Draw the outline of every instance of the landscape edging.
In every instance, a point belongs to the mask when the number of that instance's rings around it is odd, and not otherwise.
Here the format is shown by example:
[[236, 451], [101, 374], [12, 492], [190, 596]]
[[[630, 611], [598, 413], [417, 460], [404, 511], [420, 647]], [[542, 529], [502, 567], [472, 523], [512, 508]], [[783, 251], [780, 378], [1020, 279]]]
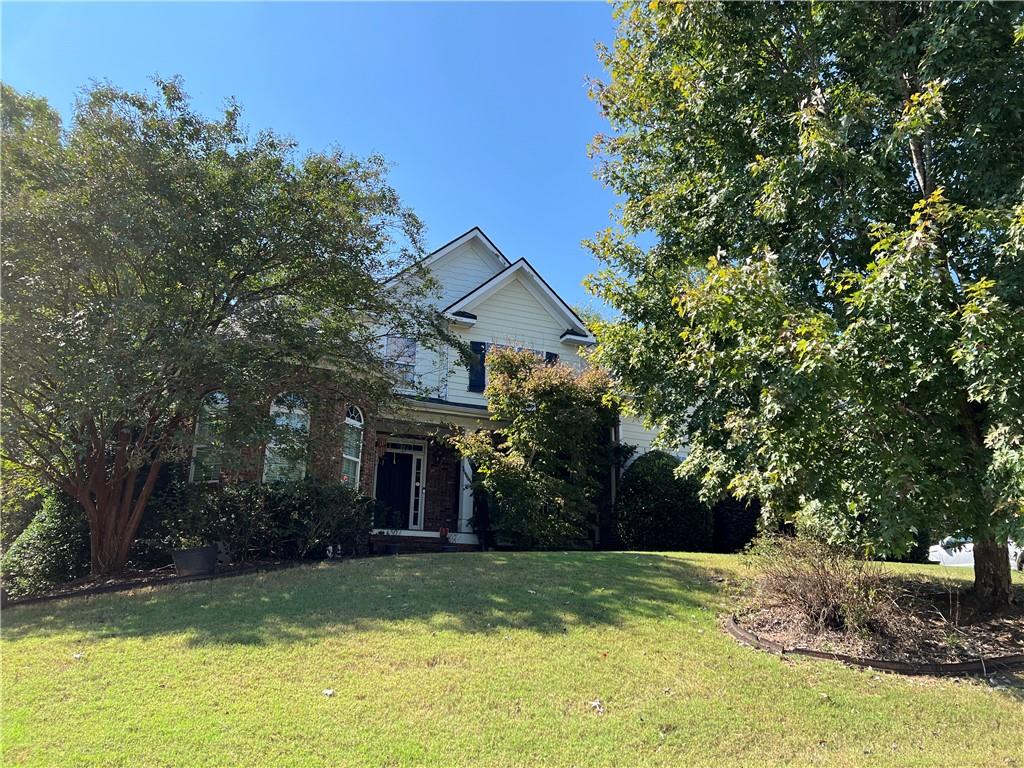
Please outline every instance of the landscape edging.
[[787, 648], [775, 642], [761, 638], [740, 626], [734, 615], [730, 615], [724, 625], [728, 634], [742, 644], [778, 655], [796, 655], [819, 659], [838, 661], [853, 666], [916, 676], [948, 676], [982, 674], [986, 675], [994, 671], [1006, 672], [1024, 669], [1024, 654], [1015, 654], [971, 661], [946, 663], [932, 662], [913, 663], [856, 657], [844, 654], [799, 647]]

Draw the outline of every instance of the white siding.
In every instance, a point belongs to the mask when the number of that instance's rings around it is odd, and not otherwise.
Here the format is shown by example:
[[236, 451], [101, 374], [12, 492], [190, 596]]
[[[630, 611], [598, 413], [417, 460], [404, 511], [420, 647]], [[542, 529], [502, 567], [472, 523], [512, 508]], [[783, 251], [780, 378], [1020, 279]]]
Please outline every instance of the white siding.
[[470, 292], [504, 268], [503, 264], [475, 240], [470, 240], [444, 256], [431, 266], [431, 273], [440, 285], [438, 300], [438, 306], [445, 307]]
[[651, 450], [652, 443], [657, 435], [657, 430], [647, 428], [635, 417], [623, 415], [620, 420], [619, 431], [620, 443], [636, 446], [637, 450], [634, 454], [634, 458]]

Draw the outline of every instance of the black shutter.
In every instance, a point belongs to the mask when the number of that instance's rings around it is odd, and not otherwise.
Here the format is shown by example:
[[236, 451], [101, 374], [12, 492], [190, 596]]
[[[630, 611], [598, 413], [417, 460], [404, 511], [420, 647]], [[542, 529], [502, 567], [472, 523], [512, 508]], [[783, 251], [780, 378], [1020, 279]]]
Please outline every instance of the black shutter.
[[471, 360], [469, 368], [469, 382], [468, 391], [483, 392], [485, 388], [485, 366], [486, 344], [482, 342], [470, 342], [471, 356]]
[[553, 365], [558, 363], [559, 359], [559, 354], [551, 352], [545, 352], [545, 363], [548, 365]]

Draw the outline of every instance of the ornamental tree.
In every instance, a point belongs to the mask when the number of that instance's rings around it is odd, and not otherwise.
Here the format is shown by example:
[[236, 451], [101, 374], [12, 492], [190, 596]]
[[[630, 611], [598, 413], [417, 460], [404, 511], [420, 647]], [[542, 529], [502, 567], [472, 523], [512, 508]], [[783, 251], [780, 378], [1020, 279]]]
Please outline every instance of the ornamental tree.
[[446, 324], [425, 298], [431, 287], [429, 279], [387, 282], [388, 276], [412, 265], [421, 254], [421, 223], [387, 183], [382, 158], [359, 159], [337, 151], [298, 155], [295, 143], [268, 131], [252, 136], [241, 127], [241, 108], [230, 102], [220, 118], [209, 120], [192, 109], [178, 81], [158, 81], [156, 95], [97, 85], [83, 92], [67, 128], [44, 100], [3, 87], [3, 457], [47, 479], [82, 503], [89, 521], [93, 573], [108, 573], [123, 565], [162, 464], [189, 452], [194, 419], [204, 395], [215, 387], [232, 393], [228, 430], [241, 439], [287, 441], [273, 434], [267, 405], [276, 380], [308, 398], [385, 401], [393, 381], [379, 349], [378, 334], [390, 330], [432, 347], [444, 340]]
[[[600, 234], [589, 244], [604, 266], [588, 283], [619, 312], [617, 321], [598, 325], [598, 359], [624, 383], [641, 415], [661, 428], [664, 442], [690, 446], [684, 467], [711, 497], [724, 491], [761, 500], [766, 514], [790, 518], [824, 536], [890, 555], [908, 549], [918, 531], [971, 536], [975, 542], [975, 594], [983, 607], [999, 608], [1011, 594], [1005, 539], [1024, 533], [1024, 12], [1020, 4], [864, 3], [653, 4], [619, 4], [617, 41], [600, 53], [609, 75], [592, 90], [613, 131], [595, 141], [602, 179], [625, 198], [616, 227]], [[650, 247], [639, 246], [641, 234], [654, 236]]]
[[457, 434], [452, 439], [459, 451], [472, 462], [478, 474], [478, 487], [488, 495], [489, 528], [499, 536], [519, 546], [557, 547], [587, 538], [596, 522], [598, 501], [618, 456], [610, 435], [618, 417], [608, 375], [597, 367], [579, 371], [563, 363], [548, 364], [529, 350], [497, 349], [487, 354], [488, 380], [486, 391], [493, 429]]

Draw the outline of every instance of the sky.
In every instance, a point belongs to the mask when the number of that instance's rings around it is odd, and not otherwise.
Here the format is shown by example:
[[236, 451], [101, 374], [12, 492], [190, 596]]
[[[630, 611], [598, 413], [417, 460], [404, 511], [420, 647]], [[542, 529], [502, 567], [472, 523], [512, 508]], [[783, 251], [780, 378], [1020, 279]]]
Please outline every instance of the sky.
[[213, 117], [230, 95], [240, 102], [250, 131], [270, 128], [295, 139], [305, 151], [337, 146], [355, 155], [380, 154], [393, 164], [390, 182], [425, 223], [429, 250], [478, 225], [511, 260], [525, 256], [570, 304], [594, 304], [579, 283], [597, 264], [580, 242], [608, 225], [616, 197], [592, 177], [596, 162], [587, 156], [587, 144], [606, 126], [587, 94], [586, 77], [602, 77], [594, 43], [614, 38], [611, 7], [604, 3], [258, 3], [40, 4], [2, 2], [2, 77], [13, 87], [45, 97], [67, 120], [77, 92], [94, 78], [132, 90], [151, 88], [151, 77], [180, 75], [197, 108]]

